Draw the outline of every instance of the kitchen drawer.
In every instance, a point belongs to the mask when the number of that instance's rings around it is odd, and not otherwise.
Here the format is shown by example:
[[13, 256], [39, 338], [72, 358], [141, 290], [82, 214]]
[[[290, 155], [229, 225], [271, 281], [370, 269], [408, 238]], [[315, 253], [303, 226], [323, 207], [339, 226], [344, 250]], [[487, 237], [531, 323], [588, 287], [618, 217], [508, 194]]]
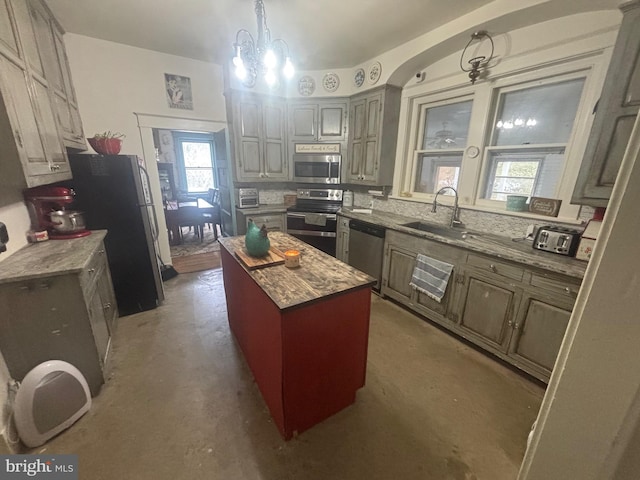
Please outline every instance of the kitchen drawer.
[[574, 299], [576, 297], [581, 285], [578, 281], [573, 281], [567, 278], [561, 278], [540, 273], [532, 273], [530, 282], [531, 286], [570, 296]]
[[524, 269], [520, 267], [498, 261], [489, 257], [485, 257], [473, 254], [469, 254], [467, 258], [467, 265], [472, 266], [484, 271], [520, 282], [523, 278], [524, 274]]
[[264, 223], [266, 226], [268, 231], [285, 231], [284, 224], [284, 214], [272, 214], [270, 215], [262, 215], [247, 217], [247, 225], [250, 218], [260, 229]]
[[88, 264], [80, 274], [80, 284], [86, 298], [90, 297], [92, 292], [95, 287], [95, 283], [101, 272], [106, 266], [106, 259], [104, 245], [102, 243], [97, 250], [93, 254]]

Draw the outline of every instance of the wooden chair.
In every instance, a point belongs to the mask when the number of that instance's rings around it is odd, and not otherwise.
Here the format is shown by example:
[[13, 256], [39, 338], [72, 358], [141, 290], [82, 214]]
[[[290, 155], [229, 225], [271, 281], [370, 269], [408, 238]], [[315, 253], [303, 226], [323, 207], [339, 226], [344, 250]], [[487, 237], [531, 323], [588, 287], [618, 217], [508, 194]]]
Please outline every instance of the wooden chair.
[[205, 219], [205, 223], [209, 225], [213, 229], [214, 235], [214, 239], [217, 239], [217, 225], [221, 225], [220, 206], [219, 202], [220, 198], [219, 189], [209, 189], [208, 194], [207, 201], [213, 206], [213, 210], [208, 211], [202, 214]]
[[195, 235], [200, 238], [202, 243], [205, 220], [203, 213], [197, 206], [183, 206], [178, 209], [179, 225], [181, 238], [182, 236], [182, 228], [185, 227], [194, 228]]

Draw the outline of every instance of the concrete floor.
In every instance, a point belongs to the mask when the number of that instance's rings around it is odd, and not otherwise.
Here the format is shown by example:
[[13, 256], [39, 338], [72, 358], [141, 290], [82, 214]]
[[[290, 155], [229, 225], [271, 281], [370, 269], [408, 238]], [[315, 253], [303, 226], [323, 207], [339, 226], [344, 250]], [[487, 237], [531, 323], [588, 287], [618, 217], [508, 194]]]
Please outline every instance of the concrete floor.
[[221, 270], [181, 275], [165, 283], [167, 300], [161, 308], [121, 319], [112, 344], [109, 378], [89, 413], [64, 433], [33, 452], [79, 454], [80, 479], [106, 479], [267, 479], [271, 480], [412, 479], [515, 479], [524, 453], [527, 435], [540, 407], [543, 388], [390, 302], [373, 296], [367, 381], [359, 393], [355, 404], [286, 443], [280, 436], [227, 325]]

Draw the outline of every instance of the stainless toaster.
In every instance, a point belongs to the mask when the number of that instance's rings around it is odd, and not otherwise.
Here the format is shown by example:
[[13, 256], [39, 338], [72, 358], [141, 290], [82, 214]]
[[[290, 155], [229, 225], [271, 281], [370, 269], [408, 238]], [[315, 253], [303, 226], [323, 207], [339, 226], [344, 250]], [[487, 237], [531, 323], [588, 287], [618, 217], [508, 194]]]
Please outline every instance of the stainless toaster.
[[577, 250], [581, 235], [580, 231], [568, 228], [555, 226], [543, 226], [538, 229], [533, 241], [533, 248], [536, 249], [555, 253], [568, 256], [574, 256]]

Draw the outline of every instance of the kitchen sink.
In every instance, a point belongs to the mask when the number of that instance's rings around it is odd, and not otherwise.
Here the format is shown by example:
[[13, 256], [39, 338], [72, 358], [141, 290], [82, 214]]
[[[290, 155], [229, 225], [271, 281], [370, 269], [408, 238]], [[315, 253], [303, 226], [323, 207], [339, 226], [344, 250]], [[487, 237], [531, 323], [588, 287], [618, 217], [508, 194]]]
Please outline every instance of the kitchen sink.
[[[401, 226], [421, 231], [432, 233], [443, 237], [457, 239], [465, 239], [470, 236], [470, 232], [454, 228], [417, 221], [403, 224]], [[473, 236], [478, 236], [474, 232]]]

